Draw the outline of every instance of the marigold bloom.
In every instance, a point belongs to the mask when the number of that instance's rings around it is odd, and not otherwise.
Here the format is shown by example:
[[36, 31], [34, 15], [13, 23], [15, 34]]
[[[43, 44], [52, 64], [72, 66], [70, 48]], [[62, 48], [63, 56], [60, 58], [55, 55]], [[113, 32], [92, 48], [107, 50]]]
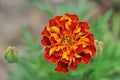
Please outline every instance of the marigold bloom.
[[94, 35], [87, 31], [90, 29], [90, 28], [87, 22], [80, 22], [77, 15], [71, 14], [65, 14], [65, 16], [58, 16], [54, 18], [49, 21], [49, 25], [46, 26], [42, 32], [43, 37], [41, 41], [42, 45], [45, 46], [45, 51], [44, 58], [49, 61], [55, 64], [57, 64], [57, 68], [56, 66], [55, 71], [64, 72], [64, 73], [68, 72], [68, 68], [72, 69], [70, 70], [75, 70], [79, 63], [82, 62], [85, 64], [88, 64], [90, 60], [94, 55], [96, 51], [96, 49], [94, 43]]

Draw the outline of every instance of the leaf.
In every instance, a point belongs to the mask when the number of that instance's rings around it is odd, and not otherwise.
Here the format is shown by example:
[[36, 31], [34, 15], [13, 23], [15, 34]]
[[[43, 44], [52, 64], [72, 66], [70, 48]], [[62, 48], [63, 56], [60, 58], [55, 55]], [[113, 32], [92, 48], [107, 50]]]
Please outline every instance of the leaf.
[[30, 33], [26, 27], [22, 26], [22, 30], [24, 35], [25, 40], [29, 42], [32, 42], [33, 40]]
[[113, 22], [112, 30], [113, 34], [116, 39], [119, 39], [120, 31], [120, 13], [115, 13], [117, 14], [114, 14], [112, 22]]
[[103, 24], [104, 22], [108, 22], [108, 19], [109, 21], [113, 12], [111, 8], [110, 10], [109, 10], [105, 13], [103, 19], [102, 20]]

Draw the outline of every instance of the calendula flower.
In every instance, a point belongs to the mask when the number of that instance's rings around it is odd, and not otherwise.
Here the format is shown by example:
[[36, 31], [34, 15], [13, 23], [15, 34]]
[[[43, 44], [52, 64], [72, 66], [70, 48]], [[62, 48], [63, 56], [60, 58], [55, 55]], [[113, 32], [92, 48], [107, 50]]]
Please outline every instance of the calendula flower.
[[49, 61], [57, 65], [55, 69], [55, 71], [64, 72], [64, 73], [68, 72], [68, 69], [75, 70], [77, 67], [79, 63], [83, 62], [84, 64], [88, 64], [91, 58], [93, 58], [96, 51], [96, 49], [94, 43], [94, 35], [92, 34], [88, 31], [90, 28], [87, 22], [80, 22], [77, 15], [73, 14], [66, 14], [63, 16], [57, 16], [49, 21], [49, 25], [46, 26], [42, 32], [43, 37], [41, 41], [42, 45], [46, 47], [45, 48], [44, 58]]

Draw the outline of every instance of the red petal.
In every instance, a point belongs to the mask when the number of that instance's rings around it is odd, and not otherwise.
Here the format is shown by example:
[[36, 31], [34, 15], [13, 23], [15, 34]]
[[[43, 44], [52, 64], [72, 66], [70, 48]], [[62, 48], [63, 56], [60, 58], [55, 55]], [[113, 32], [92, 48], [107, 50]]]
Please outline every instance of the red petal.
[[77, 49], [76, 50], [77, 53], [80, 53], [82, 50], [83, 49], [82, 44], [79, 44]]
[[49, 60], [49, 52], [50, 48], [46, 47], [45, 50], [44, 59]]
[[64, 51], [60, 50], [58, 51], [54, 51], [54, 55], [57, 57], [61, 56], [63, 52]]
[[79, 22], [79, 24], [80, 26], [85, 28], [86, 29], [90, 29], [90, 28], [87, 22]]
[[48, 61], [49, 61], [55, 64], [59, 58], [59, 57], [54, 56], [56, 55], [51, 55], [50, 57], [49, 52], [50, 48], [47, 48], [46, 46], [45, 51], [44, 58]]
[[94, 45], [90, 45], [89, 49], [92, 51], [92, 55], [93, 57], [96, 52], [96, 49]]
[[93, 34], [89, 34], [85, 37], [88, 38], [91, 43], [94, 43], [94, 35]]
[[90, 54], [87, 54], [82, 52], [82, 53], [79, 54], [83, 57], [82, 59], [82, 61], [84, 64], [88, 64], [91, 58]]
[[77, 22], [71, 22], [71, 25], [69, 26], [72, 33], [73, 33], [74, 30], [78, 24]]
[[81, 28], [81, 32], [85, 33], [87, 29], [88, 31], [90, 28], [87, 22], [79, 22], [79, 27]]
[[85, 49], [89, 49], [92, 53], [92, 55], [93, 57], [96, 51], [96, 49], [94, 45], [89, 45], [84, 48]]
[[64, 59], [60, 60], [60, 61], [66, 64], [70, 63], [69, 62], [68, 60]]
[[72, 64], [75, 66], [76, 66], [81, 62], [82, 58], [76, 58], [74, 63]]
[[68, 20], [61, 20], [60, 19], [59, 24], [63, 26], [61, 27], [65, 27], [65, 25]]
[[48, 37], [44, 36], [42, 40], [41, 41], [42, 45], [46, 46], [50, 46], [51, 44], [50, 39], [49, 41]]
[[74, 70], [78, 67], [76, 66], [74, 66], [72, 62], [70, 65], [70, 69], [73, 70]]
[[50, 28], [52, 26], [56, 26], [57, 24], [56, 20], [54, 18], [50, 20], [49, 23]]
[[79, 20], [77, 15], [71, 14], [67, 14], [66, 12], [66, 16], [67, 16], [73, 21], [78, 21]]
[[71, 48], [69, 55], [67, 56], [72, 57], [73, 57], [73, 56], [75, 53], [76, 52], [72, 49]]
[[56, 66], [55, 71], [67, 73], [65, 72], [68, 72], [68, 64], [66, 64], [62, 62], [58, 62], [57, 67]]
[[63, 16], [56, 16], [55, 19], [59, 21], [62, 17]]
[[53, 55], [52, 55], [49, 57], [51, 62], [55, 64], [58, 60], [60, 58]]
[[54, 39], [53, 35], [50, 39], [51, 44], [52, 46], [56, 44], [58, 42]]
[[73, 61], [70, 65], [70, 68], [71, 70], [75, 70], [80, 62], [81, 62], [82, 58], [76, 58], [74, 64]]
[[46, 27], [45, 27], [41, 34], [48, 37], [49, 35], [50, 37], [50, 33], [47, 31]]

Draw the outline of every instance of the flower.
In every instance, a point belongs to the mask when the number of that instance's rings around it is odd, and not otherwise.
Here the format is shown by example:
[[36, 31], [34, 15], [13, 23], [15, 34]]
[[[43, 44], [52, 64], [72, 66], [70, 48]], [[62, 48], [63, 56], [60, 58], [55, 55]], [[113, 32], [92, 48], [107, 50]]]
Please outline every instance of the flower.
[[55, 71], [67, 73], [65, 72], [68, 72], [68, 69], [75, 70], [77, 67], [79, 63], [83, 62], [84, 64], [88, 64], [91, 58], [93, 58], [96, 51], [96, 49], [94, 43], [94, 35], [87, 31], [90, 29], [90, 28], [87, 22], [80, 22], [77, 15], [73, 14], [67, 14], [66, 12], [65, 16], [57, 16], [49, 21], [49, 25], [47, 25], [41, 33], [43, 37], [41, 41], [42, 45], [46, 47], [45, 48], [44, 58], [48, 61], [52, 62], [53, 64], [57, 64]]

